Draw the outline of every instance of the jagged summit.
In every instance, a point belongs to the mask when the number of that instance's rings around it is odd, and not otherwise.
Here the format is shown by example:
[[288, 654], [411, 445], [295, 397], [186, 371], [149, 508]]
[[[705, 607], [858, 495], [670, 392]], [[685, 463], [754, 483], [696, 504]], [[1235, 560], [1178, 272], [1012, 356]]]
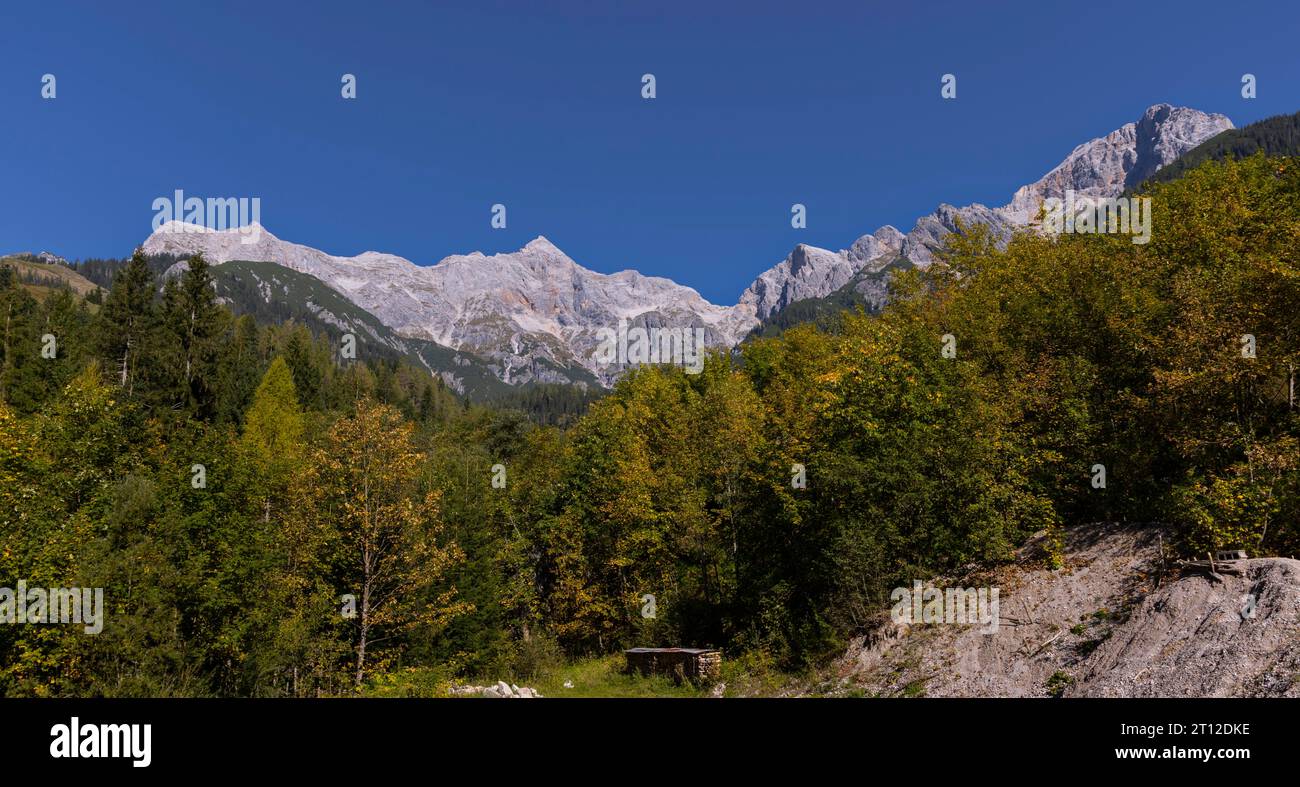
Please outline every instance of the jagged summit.
[[517, 251], [491, 255], [478, 253], [448, 256], [432, 266], [419, 266], [400, 256], [369, 252], [353, 257], [341, 257], [279, 239], [265, 231], [247, 244], [239, 231], [178, 232], [165, 226], [144, 242], [145, 253], [185, 256], [201, 251], [214, 265], [236, 259], [269, 261], [318, 278], [369, 312], [400, 335], [428, 339], [451, 348], [471, 351], [495, 362], [500, 378], [517, 383], [531, 379], [519, 370], [536, 367], [539, 360], [563, 368], [580, 365], [610, 383], [615, 372], [598, 364], [594, 356], [601, 330], [616, 328], [621, 319], [635, 324], [692, 326], [704, 329], [710, 346], [734, 346], [755, 323], [737, 308], [712, 305], [692, 289], [660, 277], [649, 277], [631, 270], [606, 275], [582, 267], [542, 235]]
[[276, 239], [260, 222], [254, 221], [240, 227], [226, 230], [217, 230], [198, 224], [173, 219], [165, 222], [155, 230], [153, 234], [211, 234], [223, 232], [235, 232], [247, 235], [265, 235]]
[[522, 251], [533, 251], [563, 253], [552, 242], [543, 235], [539, 235], [523, 247]]
[[888, 225], [858, 239], [846, 251], [810, 254], [796, 250], [784, 260], [760, 275], [741, 296], [741, 304], [751, 304], [757, 317], [764, 319], [800, 299], [828, 296], [861, 270], [879, 269], [900, 254], [918, 266], [928, 265], [947, 234], [957, 230], [957, 222], [988, 225], [996, 235], [1004, 237], [1014, 228], [1028, 224], [1047, 197], [1063, 197], [1067, 188], [1086, 196], [1117, 196], [1207, 139], [1233, 127], [1227, 116], [1161, 103], [1147, 108], [1139, 119], [1074, 148], [1062, 162], [1037, 181], [1019, 188], [1008, 203], [994, 209], [980, 203], [959, 207], [942, 202], [933, 214], [921, 217], [907, 235]]
[[941, 205], [934, 213], [921, 217], [907, 234], [888, 224], [855, 240], [847, 250], [834, 251], [801, 243], [783, 260], [759, 275], [733, 306], [713, 305], [688, 286], [629, 270], [607, 275], [584, 268], [541, 234], [516, 251], [489, 255], [480, 252], [446, 257], [429, 267], [396, 255], [370, 251], [351, 257], [334, 256], [310, 247], [281, 240], [257, 223], [238, 230], [213, 231], [172, 221], [162, 226], [143, 243], [146, 253], [169, 253], [183, 257], [201, 251], [214, 265], [233, 260], [270, 261], [320, 279], [401, 335], [428, 339], [454, 349], [467, 349], [494, 361], [503, 381], [526, 382], [539, 359], [559, 367], [582, 366], [609, 383], [615, 374], [593, 360], [599, 332], [626, 320], [635, 325], [704, 328], [709, 345], [731, 347], [762, 321], [795, 301], [829, 295], [863, 272], [876, 273], [901, 257], [924, 267], [958, 222], [986, 224], [1000, 237], [1027, 223], [1047, 197], [1061, 197], [1067, 189], [1092, 196], [1116, 196], [1210, 137], [1233, 126], [1225, 116], [1156, 103], [1137, 120], [1080, 145], [1042, 178], [1019, 189], [1003, 207]]
[[1157, 104], [1148, 108], [1139, 120], [1127, 124], [1105, 136], [1091, 140], [1078, 146], [1056, 167], [1034, 183], [1021, 187], [1001, 210], [1009, 220], [1023, 225], [1036, 213], [1043, 200], [1049, 197], [1063, 197], [1066, 188], [1087, 196], [1116, 196], [1125, 189], [1139, 184], [1156, 171], [1207, 139], [1233, 127], [1227, 116], [1164, 104]]

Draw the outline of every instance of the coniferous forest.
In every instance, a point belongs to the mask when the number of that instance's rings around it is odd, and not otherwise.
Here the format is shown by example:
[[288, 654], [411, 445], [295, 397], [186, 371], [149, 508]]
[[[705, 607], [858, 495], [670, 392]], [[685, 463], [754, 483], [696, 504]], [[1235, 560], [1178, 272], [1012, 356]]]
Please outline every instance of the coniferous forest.
[[876, 316], [855, 309], [711, 356], [698, 376], [673, 367], [640, 367], [601, 398], [540, 389], [493, 402], [472, 404], [401, 358], [344, 357], [335, 338], [295, 325], [235, 316], [215, 299], [211, 268], [196, 256], [171, 278], [139, 253], [127, 263], [93, 262], [103, 294], [33, 287], [11, 266], [0, 271], [0, 583], [104, 588], [105, 628], [95, 637], [68, 626], [0, 626], [0, 694], [11, 696], [241, 696], [438, 695], [449, 682], [484, 677], [526, 681], [555, 668], [641, 645], [708, 645], [785, 675], [815, 669], [889, 609], [889, 588], [972, 566], [997, 566], [1037, 534], [1042, 565], [1059, 563], [1064, 531], [1094, 521], [1160, 522], [1175, 531], [1179, 555], [1240, 547], [1255, 555], [1294, 555], [1300, 547], [1300, 421], [1295, 380], [1300, 344], [1300, 162], [1258, 155], [1203, 165], [1148, 189], [1154, 211], [1152, 242], [1140, 246], [1124, 235], [1016, 235], [1004, 247], [979, 229], [951, 236], [942, 263], [894, 274], [889, 305]]

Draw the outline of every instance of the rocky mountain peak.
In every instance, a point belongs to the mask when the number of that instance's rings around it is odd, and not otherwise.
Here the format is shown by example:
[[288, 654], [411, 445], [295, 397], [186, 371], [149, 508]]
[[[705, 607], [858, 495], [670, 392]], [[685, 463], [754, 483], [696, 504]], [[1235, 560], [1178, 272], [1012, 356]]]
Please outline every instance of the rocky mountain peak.
[[960, 207], [943, 203], [930, 215], [921, 217], [906, 235], [887, 225], [854, 241], [847, 251], [834, 253], [800, 245], [784, 260], [759, 276], [741, 296], [740, 303], [751, 305], [761, 320], [799, 299], [828, 296], [858, 271], [877, 272], [900, 254], [918, 266], [929, 265], [948, 234], [964, 226], [986, 225], [998, 239], [1007, 237], [1014, 228], [1027, 225], [1048, 197], [1064, 197], [1066, 189], [1090, 196], [1117, 196], [1202, 142], [1233, 126], [1227, 117], [1163, 103], [1150, 106], [1138, 120], [1075, 147], [1063, 161], [1036, 182], [1020, 187], [1005, 206], [993, 208], [979, 203]]
[[1225, 116], [1167, 104], [1156, 104], [1147, 109], [1139, 120], [1125, 125], [1106, 135], [1079, 145], [1056, 167], [1034, 183], [1021, 187], [1002, 211], [1006, 219], [1015, 224], [1027, 224], [1037, 212], [1043, 201], [1050, 197], [1063, 198], [1067, 189], [1083, 195], [1099, 197], [1118, 196], [1126, 189], [1139, 184], [1153, 173], [1209, 138], [1233, 127], [1231, 121]]
[[861, 272], [878, 273], [901, 256], [920, 266], [928, 265], [947, 234], [963, 225], [986, 224], [998, 238], [1028, 223], [1046, 197], [1063, 196], [1067, 189], [1092, 196], [1116, 196], [1207, 139], [1233, 126], [1227, 117], [1159, 103], [1147, 109], [1138, 120], [1076, 147], [1060, 164], [1037, 181], [1019, 188], [1005, 207], [940, 205], [934, 213], [921, 217], [906, 235], [889, 224], [856, 239], [847, 250], [833, 251], [801, 242], [786, 258], [758, 276], [733, 307], [713, 305], [689, 287], [629, 270], [607, 275], [584, 268], [540, 234], [517, 251], [487, 256], [479, 252], [446, 257], [433, 266], [419, 266], [399, 256], [372, 251], [345, 258], [279, 239], [259, 224], [237, 230], [215, 231], [174, 222], [162, 226], [143, 244], [146, 254], [170, 253], [182, 258], [201, 251], [213, 265], [233, 260], [269, 261], [318, 278], [402, 336], [427, 339], [450, 348], [475, 352], [495, 364], [493, 371], [506, 382], [565, 381], [564, 369], [581, 366], [608, 383], [618, 371], [600, 368], [592, 356], [600, 333], [621, 323], [703, 329], [711, 346], [733, 346], [762, 320], [796, 301], [830, 295]]
[[900, 231], [889, 224], [881, 227], [874, 232], [860, 237], [851, 245], [847, 253], [850, 259], [866, 264], [882, 258], [897, 255], [901, 250], [906, 237]]
[[1125, 187], [1135, 187], [1160, 168], [1172, 162], [1202, 142], [1222, 132], [1234, 128], [1231, 122], [1224, 114], [1204, 113], [1194, 109], [1158, 104], [1147, 109], [1142, 118], [1136, 123], [1137, 151], [1137, 166], [1130, 172]]
[[552, 242], [543, 235], [539, 235], [525, 245], [521, 251], [528, 251], [553, 254], [564, 254]]
[[582, 267], [541, 235], [517, 251], [488, 256], [478, 252], [447, 257], [432, 266], [419, 266], [399, 256], [372, 252], [345, 258], [278, 239], [265, 231], [253, 243], [243, 243], [240, 231], [174, 232], [165, 226], [145, 240], [146, 254], [170, 253], [182, 258], [201, 251], [213, 265], [233, 260], [270, 261], [315, 277], [367, 311], [400, 336], [430, 340], [448, 348], [473, 352], [491, 362], [493, 372], [505, 382], [566, 382], [573, 378], [563, 370], [579, 367], [610, 383], [620, 370], [603, 368], [593, 356], [604, 330], [616, 330], [621, 319], [633, 324], [704, 329], [708, 346], [733, 346], [756, 324], [752, 309], [712, 305], [690, 288], [659, 277], [648, 277], [631, 270], [605, 275]]

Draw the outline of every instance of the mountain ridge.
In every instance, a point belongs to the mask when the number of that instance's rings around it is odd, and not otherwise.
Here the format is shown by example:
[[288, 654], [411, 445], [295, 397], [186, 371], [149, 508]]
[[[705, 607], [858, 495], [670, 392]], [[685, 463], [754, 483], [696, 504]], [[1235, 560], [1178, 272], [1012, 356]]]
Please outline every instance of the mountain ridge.
[[565, 383], [578, 370], [609, 386], [625, 368], [597, 360], [603, 334], [618, 327], [703, 329], [706, 346], [730, 348], [790, 304], [831, 295], [853, 282], [868, 284], [862, 294], [869, 303], [884, 302], [886, 277], [860, 276], [885, 270], [900, 259], [921, 268], [932, 264], [947, 235], [965, 225], [984, 224], [1001, 240], [1030, 222], [1044, 200], [1072, 190], [1085, 196], [1117, 196], [1199, 144], [1234, 126], [1225, 115], [1156, 103], [1137, 120], [1076, 146], [1063, 161], [1036, 181], [1019, 188], [1005, 205], [992, 208], [979, 203], [958, 207], [942, 202], [935, 211], [919, 218], [907, 234], [888, 224], [856, 239], [847, 249], [835, 251], [800, 243], [779, 263], [760, 273], [732, 306], [714, 305], [689, 286], [629, 269], [605, 275], [585, 268], [541, 234], [515, 252], [452, 254], [424, 267], [398, 255], [369, 250], [347, 258], [279, 239], [260, 225], [222, 232], [172, 221], [159, 227], [143, 244], [144, 253], [185, 257], [201, 251], [214, 266], [236, 259], [272, 262], [319, 279], [401, 336], [428, 341], [485, 358], [505, 383]]
[[[761, 274], [740, 297], [742, 302], [753, 303], [757, 318], [765, 320], [797, 300], [828, 296], [846, 284], [853, 275], [874, 263], [877, 270], [890, 262], [892, 254], [873, 254], [866, 249], [894, 250], [915, 265], [925, 267], [932, 263], [947, 234], [958, 231], [959, 223], [987, 225], [998, 239], [1004, 239], [1015, 229], [1028, 226], [1046, 198], [1063, 198], [1067, 189], [1088, 197], [1115, 197], [1205, 141], [1233, 127], [1227, 116], [1162, 103], [1149, 106], [1140, 118], [1109, 133], [1077, 145], [1063, 160], [1036, 181], [1018, 188], [1007, 203], [997, 208], [975, 203], [960, 207], [942, 202], [934, 212], [918, 218], [912, 230], [898, 238], [898, 230], [888, 225], [855, 241], [849, 249], [836, 252], [818, 248], [813, 270], [795, 273], [791, 256]], [[886, 232], [884, 242], [877, 236]]]

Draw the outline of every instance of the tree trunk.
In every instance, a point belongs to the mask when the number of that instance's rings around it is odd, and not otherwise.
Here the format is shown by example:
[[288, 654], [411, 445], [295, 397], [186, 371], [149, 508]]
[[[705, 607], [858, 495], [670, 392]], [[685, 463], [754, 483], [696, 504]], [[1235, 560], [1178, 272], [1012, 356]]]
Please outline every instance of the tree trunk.
[[121, 359], [120, 370], [120, 387], [127, 390], [130, 346], [130, 340], [128, 339]]
[[363, 583], [360, 616], [360, 632], [355, 680], [355, 688], [359, 690], [362, 685], [364, 674], [366, 651], [368, 639], [368, 631], [370, 622], [369, 613], [372, 574], [371, 569], [371, 550], [367, 544], [363, 558]]

